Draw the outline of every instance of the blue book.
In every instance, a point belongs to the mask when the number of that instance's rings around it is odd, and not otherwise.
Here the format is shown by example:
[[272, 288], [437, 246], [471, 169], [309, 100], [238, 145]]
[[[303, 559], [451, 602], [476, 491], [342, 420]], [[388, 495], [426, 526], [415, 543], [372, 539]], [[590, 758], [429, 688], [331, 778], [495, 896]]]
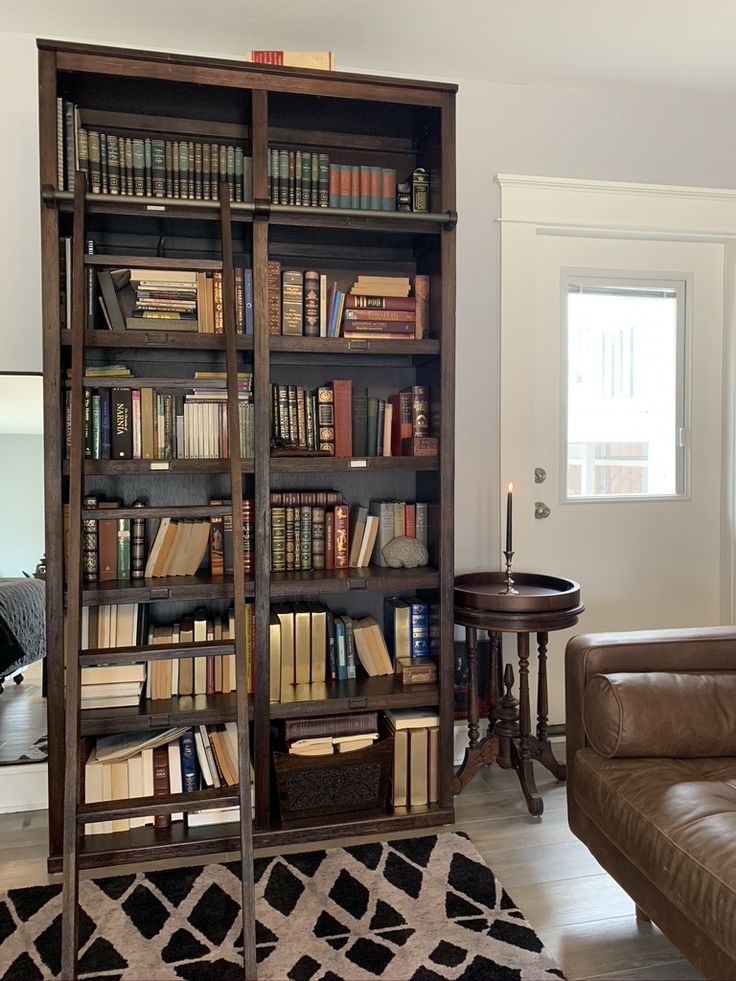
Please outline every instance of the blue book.
[[347, 654], [345, 625], [339, 617], [335, 617], [334, 622], [335, 645], [336, 655], [337, 677], [337, 681], [347, 680], [348, 676], [347, 667]]
[[410, 657], [425, 656], [429, 654], [429, 609], [427, 603], [414, 596], [407, 600], [410, 606]]
[[192, 730], [188, 730], [179, 737], [182, 783], [182, 792], [187, 793], [199, 790], [199, 775], [194, 737]]
[[253, 335], [254, 329], [253, 296], [253, 274], [252, 269], [246, 268], [243, 273], [244, 277], [244, 296], [245, 318], [245, 326], [244, 333], [247, 335]]
[[344, 615], [340, 617], [345, 628], [345, 645], [346, 661], [347, 679], [353, 679], [356, 677], [356, 661], [355, 644], [353, 634], [353, 623], [352, 618], [348, 615]]

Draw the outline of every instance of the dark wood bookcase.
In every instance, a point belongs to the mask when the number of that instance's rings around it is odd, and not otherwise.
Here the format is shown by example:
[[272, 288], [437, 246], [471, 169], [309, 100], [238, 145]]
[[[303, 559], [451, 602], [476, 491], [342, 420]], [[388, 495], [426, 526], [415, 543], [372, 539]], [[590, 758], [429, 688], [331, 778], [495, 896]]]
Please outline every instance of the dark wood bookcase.
[[[58, 871], [69, 848], [69, 812], [82, 775], [81, 744], [89, 736], [160, 727], [237, 720], [255, 771], [255, 808], [251, 839], [256, 848], [452, 823], [453, 537], [455, 261], [455, 86], [421, 81], [246, 65], [239, 62], [39, 40], [40, 144], [45, 422], [50, 869]], [[440, 786], [438, 803], [366, 816], [348, 814], [282, 827], [274, 791], [271, 725], [286, 718], [414, 706], [438, 707], [440, 718]], [[103, 663], [95, 652], [79, 651], [82, 607], [148, 601], [176, 611], [199, 605], [237, 609], [235, 650], [243, 661], [245, 597], [255, 603], [255, 692], [246, 698], [243, 666], [237, 693], [143, 701], [133, 708], [80, 710], [76, 666]], [[128, 364], [136, 378], [178, 384], [199, 369], [227, 371], [234, 433], [237, 425], [237, 370], [253, 371], [255, 415], [254, 458], [215, 460], [174, 460], [162, 471], [144, 460], [85, 460], [81, 439], [85, 366], [112, 362]], [[438, 607], [440, 663], [437, 685], [403, 687], [396, 677], [365, 677], [329, 684], [327, 699], [268, 703], [268, 626], [271, 601], [319, 600], [349, 613], [374, 615], [382, 623], [384, 596], [417, 593]], [[231, 202], [223, 190], [218, 200], [179, 200], [104, 194], [58, 188], [56, 99], [60, 97], [79, 106], [83, 124], [144, 134], [188, 132], [210, 139], [237, 139], [253, 159], [253, 201]], [[232, 498], [234, 525], [240, 497], [255, 500], [255, 574], [221, 578], [203, 576], [88, 584], [81, 577], [81, 497], [92, 492], [121, 499], [127, 508], [139, 496], [151, 502], [146, 517], [211, 514], [210, 498]], [[269, 388], [274, 379], [316, 385], [335, 377], [349, 378], [364, 386], [428, 385], [439, 417], [438, 457], [335, 458], [271, 456]], [[352, 503], [387, 498], [428, 502], [429, 566], [416, 569], [369, 568], [270, 574], [270, 490], [335, 488]], [[372, 274], [430, 276], [429, 337], [419, 341], [269, 336], [267, 320], [267, 260], [285, 265]], [[222, 269], [225, 334], [85, 330], [83, 322], [85, 268], [134, 263], [147, 266]], [[272, 205], [267, 192], [267, 146], [305, 146], [347, 162], [366, 161], [395, 168], [402, 181], [419, 165], [430, 173], [430, 209], [425, 213]], [[105, 835], [77, 836], [79, 865], [89, 867], [241, 849], [244, 839], [237, 824], [188, 829], [178, 821], [167, 831], [146, 827]], [[250, 336], [234, 332], [233, 256], [253, 271], [254, 333]], [[72, 236], [72, 303], [70, 328], [60, 326], [60, 237]], [[154, 648], [125, 648], [104, 656], [104, 663], [128, 663], [164, 656]], [[66, 452], [65, 380], [71, 384], [71, 453]], [[143, 799], [118, 806], [116, 815], [150, 813]], [[69, 504], [68, 553], [65, 570], [63, 507]], [[182, 796], [163, 803], [170, 811], [187, 808]], [[85, 255], [86, 240], [94, 239], [94, 255]], [[192, 656], [183, 647], [168, 656]]]

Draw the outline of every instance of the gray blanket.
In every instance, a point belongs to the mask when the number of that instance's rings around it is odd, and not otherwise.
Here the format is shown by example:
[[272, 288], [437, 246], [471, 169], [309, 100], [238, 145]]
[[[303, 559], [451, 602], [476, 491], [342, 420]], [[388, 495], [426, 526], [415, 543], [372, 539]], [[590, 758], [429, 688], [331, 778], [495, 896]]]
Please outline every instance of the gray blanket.
[[17, 579], [0, 579], [0, 677], [6, 676], [45, 656], [46, 650], [45, 623], [45, 585], [43, 581], [32, 578]]

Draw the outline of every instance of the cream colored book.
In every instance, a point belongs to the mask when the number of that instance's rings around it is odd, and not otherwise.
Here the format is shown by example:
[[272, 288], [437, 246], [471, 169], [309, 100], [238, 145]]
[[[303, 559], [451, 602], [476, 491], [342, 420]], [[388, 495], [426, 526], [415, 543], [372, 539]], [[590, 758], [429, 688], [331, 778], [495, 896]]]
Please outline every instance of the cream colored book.
[[428, 729], [428, 803], [432, 804], [437, 802], [439, 798], [439, 727], [433, 727]]
[[410, 806], [426, 805], [428, 801], [428, 766], [429, 744], [427, 728], [413, 728], [408, 730], [409, 744], [409, 798], [408, 802]]
[[294, 614], [294, 683], [298, 685], [309, 683], [311, 666], [311, 634], [310, 613], [307, 604], [303, 602], [297, 602], [293, 604]]
[[[169, 785], [170, 793], [175, 794], [181, 794], [183, 790], [181, 768], [181, 757], [179, 740], [168, 742], [169, 775]], [[179, 821], [183, 820], [183, 812], [175, 812], [171, 814], [171, 821]]]
[[[85, 765], [84, 782], [85, 795], [84, 799], [86, 804], [98, 803], [104, 801], [103, 778], [103, 764], [95, 758], [93, 751]], [[105, 822], [95, 822], [85, 824], [85, 835], [105, 833]]]
[[[111, 801], [122, 801], [127, 800], [129, 796], [128, 787], [128, 767], [127, 760], [110, 764], [111, 774]], [[128, 831], [130, 827], [129, 818], [120, 818], [112, 821], [112, 829], [113, 833], [120, 831]]]
[[269, 622], [269, 701], [279, 703], [281, 695], [281, 621], [275, 612], [271, 612]]
[[[129, 798], [139, 798], [144, 796], [143, 779], [143, 759], [142, 752], [132, 756], [127, 759], [128, 775], [128, 794]], [[145, 816], [129, 817], [129, 822], [130, 828], [141, 827], [145, 825]]]
[[281, 627], [281, 689], [288, 697], [288, 690], [295, 682], [294, 655], [294, 615], [291, 606], [286, 603], [273, 604], [273, 610], [279, 619]]
[[327, 613], [321, 603], [316, 602], [307, 603], [310, 615], [310, 627], [311, 633], [310, 680], [311, 684], [324, 683], [326, 672], [327, 628]]
[[393, 763], [390, 787], [390, 798], [394, 807], [406, 807], [408, 802], [408, 731], [391, 729], [394, 740], [393, 755]]

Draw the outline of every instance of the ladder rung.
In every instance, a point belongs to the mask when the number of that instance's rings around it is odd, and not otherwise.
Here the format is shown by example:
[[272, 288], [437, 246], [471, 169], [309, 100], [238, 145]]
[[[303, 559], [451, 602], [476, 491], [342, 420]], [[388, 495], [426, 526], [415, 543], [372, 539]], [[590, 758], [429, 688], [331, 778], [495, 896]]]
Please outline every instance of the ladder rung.
[[151, 797], [130, 798], [122, 801], [109, 801], [80, 805], [77, 812], [77, 822], [83, 824], [156, 814], [169, 814], [181, 811], [206, 810], [239, 804], [240, 797], [238, 787], [225, 787], [187, 793], [159, 795]]
[[81, 666], [125, 664], [147, 661], [178, 659], [188, 657], [230, 655], [235, 653], [234, 641], [214, 643], [207, 640], [190, 644], [163, 644], [151, 646], [136, 646], [116, 648], [95, 648], [80, 653], [78, 658]]

